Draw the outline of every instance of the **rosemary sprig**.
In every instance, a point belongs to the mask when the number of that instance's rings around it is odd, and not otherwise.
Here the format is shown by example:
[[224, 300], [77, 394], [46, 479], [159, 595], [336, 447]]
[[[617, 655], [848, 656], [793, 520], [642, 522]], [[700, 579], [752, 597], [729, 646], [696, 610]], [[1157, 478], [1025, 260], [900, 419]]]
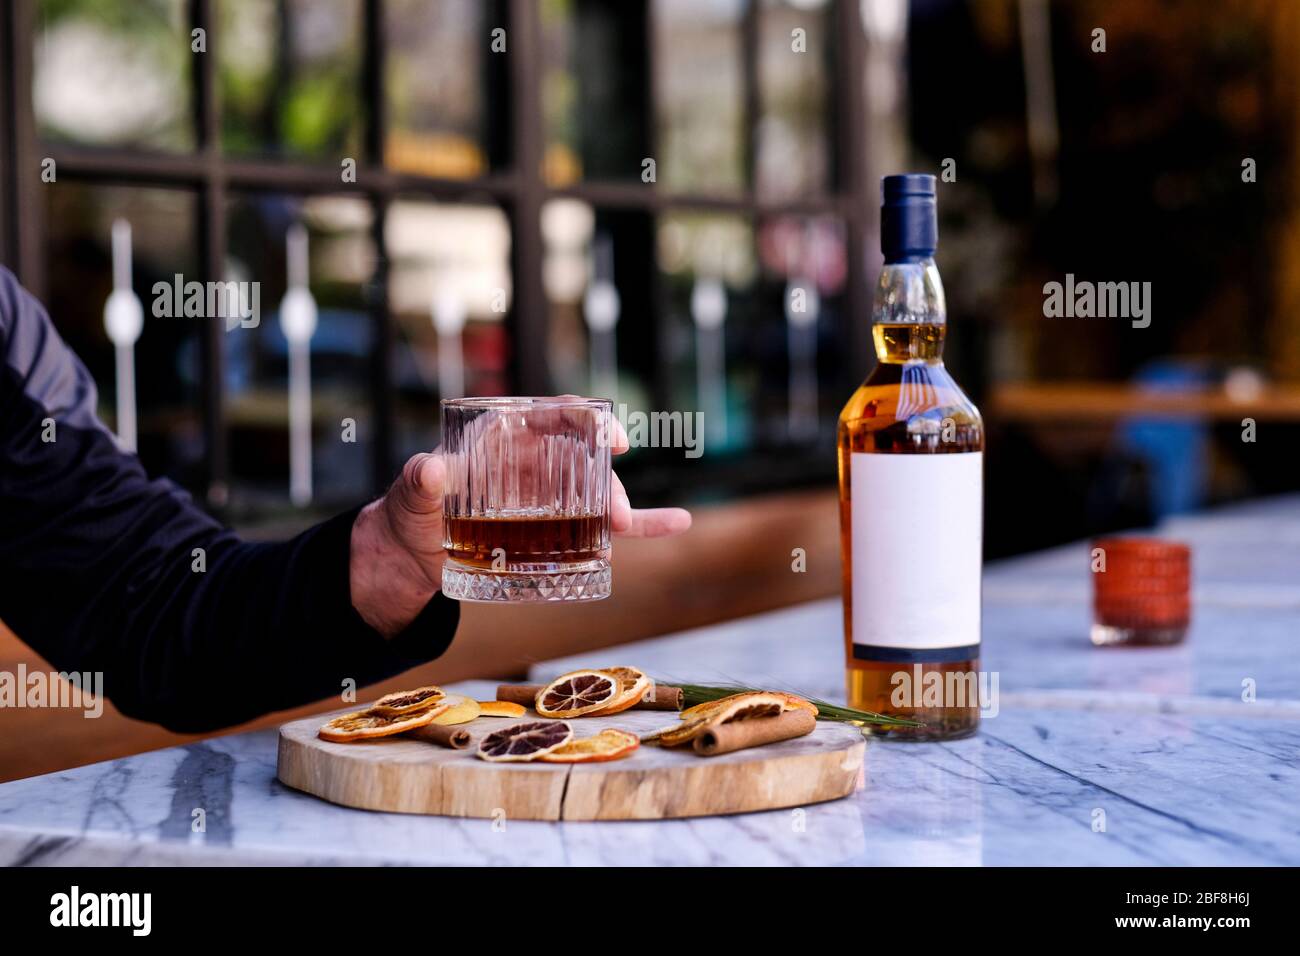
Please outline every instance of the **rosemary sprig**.
[[[922, 723], [902, 718], [891, 717], [873, 712], [858, 710], [838, 705], [806, 695], [799, 694], [818, 708], [818, 719], [850, 723], [860, 727], [869, 724], [883, 726], [901, 726], [920, 727]], [[705, 685], [676, 683], [683, 691], [685, 705], [688, 707], [740, 693], [759, 691], [763, 688], [754, 688], [737, 685]]]

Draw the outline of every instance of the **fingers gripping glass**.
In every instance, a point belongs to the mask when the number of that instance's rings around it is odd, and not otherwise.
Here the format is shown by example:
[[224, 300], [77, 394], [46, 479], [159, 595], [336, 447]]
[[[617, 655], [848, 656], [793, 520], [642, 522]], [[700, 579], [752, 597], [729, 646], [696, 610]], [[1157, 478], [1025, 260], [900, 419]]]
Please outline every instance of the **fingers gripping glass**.
[[443, 449], [447, 471], [444, 506], [444, 546], [448, 553], [441, 586], [446, 596], [463, 601], [500, 602], [596, 601], [611, 594], [610, 546], [611, 438], [612, 404], [609, 400], [573, 398], [467, 398], [443, 401]]

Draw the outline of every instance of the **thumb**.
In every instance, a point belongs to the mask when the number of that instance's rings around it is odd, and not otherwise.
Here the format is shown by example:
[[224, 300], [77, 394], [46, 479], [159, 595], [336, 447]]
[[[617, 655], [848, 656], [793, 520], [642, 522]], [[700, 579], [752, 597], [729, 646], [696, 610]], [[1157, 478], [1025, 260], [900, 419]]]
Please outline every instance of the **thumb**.
[[428, 453], [420, 453], [409, 459], [404, 466], [401, 475], [394, 484], [389, 494], [400, 511], [420, 516], [441, 514], [443, 506], [445, 466], [440, 455]]

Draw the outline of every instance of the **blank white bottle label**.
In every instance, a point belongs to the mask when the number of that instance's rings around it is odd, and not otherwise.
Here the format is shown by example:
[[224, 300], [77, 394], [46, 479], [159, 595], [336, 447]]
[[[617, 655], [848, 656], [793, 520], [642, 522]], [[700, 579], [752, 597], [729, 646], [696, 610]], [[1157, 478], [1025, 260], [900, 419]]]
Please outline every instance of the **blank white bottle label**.
[[980, 638], [983, 452], [946, 454], [851, 454], [851, 511], [852, 639], [855, 658], [896, 662], [962, 660], [977, 657]]

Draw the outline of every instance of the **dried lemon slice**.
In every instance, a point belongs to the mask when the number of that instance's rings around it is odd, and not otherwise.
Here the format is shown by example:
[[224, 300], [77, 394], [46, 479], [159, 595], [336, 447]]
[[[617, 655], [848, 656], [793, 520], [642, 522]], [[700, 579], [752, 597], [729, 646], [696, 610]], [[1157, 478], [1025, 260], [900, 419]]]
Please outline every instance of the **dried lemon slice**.
[[495, 762], [531, 761], [562, 746], [572, 738], [572, 729], [567, 723], [560, 721], [545, 721], [515, 724], [489, 734], [480, 742], [477, 754], [482, 759]]
[[449, 707], [444, 704], [435, 704], [418, 713], [402, 715], [390, 715], [377, 713], [372, 709], [344, 714], [330, 720], [319, 729], [318, 736], [327, 741], [343, 743], [395, 735], [429, 724]]
[[607, 673], [593, 670], [583, 670], [563, 675], [541, 689], [535, 697], [535, 710], [544, 717], [569, 718], [591, 714], [606, 707], [617, 699], [621, 688], [619, 679]]
[[449, 695], [442, 700], [448, 704], [448, 708], [434, 719], [432, 723], [443, 726], [456, 725], [470, 722], [480, 716], [481, 710], [479, 703], [471, 698], [458, 695]]
[[429, 685], [409, 691], [396, 692], [385, 695], [371, 705], [369, 709], [379, 714], [398, 715], [418, 712], [446, 696], [440, 687]]
[[652, 681], [645, 673], [634, 667], [613, 667], [611, 668], [602, 668], [601, 672], [616, 678], [619, 682], [620, 689], [614, 700], [610, 704], [591, 713], [587, 716], [608, 716], [622, 712], [636, 705], [652, 686]]
[[571, 741], [539, 757], [542, 762], [566, 763], [606, 762], [619, 759], [629, 755], [639, 747], [639, 738], [634, 734], [621, 730], [609, 728], [601, 731], [596, 735], [582, 739]]
[[778, 715], [786, 709], [786, 702], [781, 695], [765, 692], [749, 692], [735, 695], [718, 702], [721, 706], [699, 713], [676, 726], [657, 731], [653, 736], [661, 745], [671, 747], [691, 741], [709, 728], [733, 721], [756, 717]]
[[523, 716], [526, 712], [526, 708], [519, 704], [507, 701], [493, 700], [495, 701], [478, 701], [483, 717], [502, 717], [515, 718]]
[[[710, 712], [743, 694], [737, 694], [711, 701], [707, 701], [682, 710], [678, 716], [683, 720], [691, 719]], [[782, 698], [786, 703], [785, 710], [800, 709], [808, 709], [816, 716], [819, 712], [817, 707], [809, 701], [796, 695], [780, 691], [763, 691], [767, 693]]]

